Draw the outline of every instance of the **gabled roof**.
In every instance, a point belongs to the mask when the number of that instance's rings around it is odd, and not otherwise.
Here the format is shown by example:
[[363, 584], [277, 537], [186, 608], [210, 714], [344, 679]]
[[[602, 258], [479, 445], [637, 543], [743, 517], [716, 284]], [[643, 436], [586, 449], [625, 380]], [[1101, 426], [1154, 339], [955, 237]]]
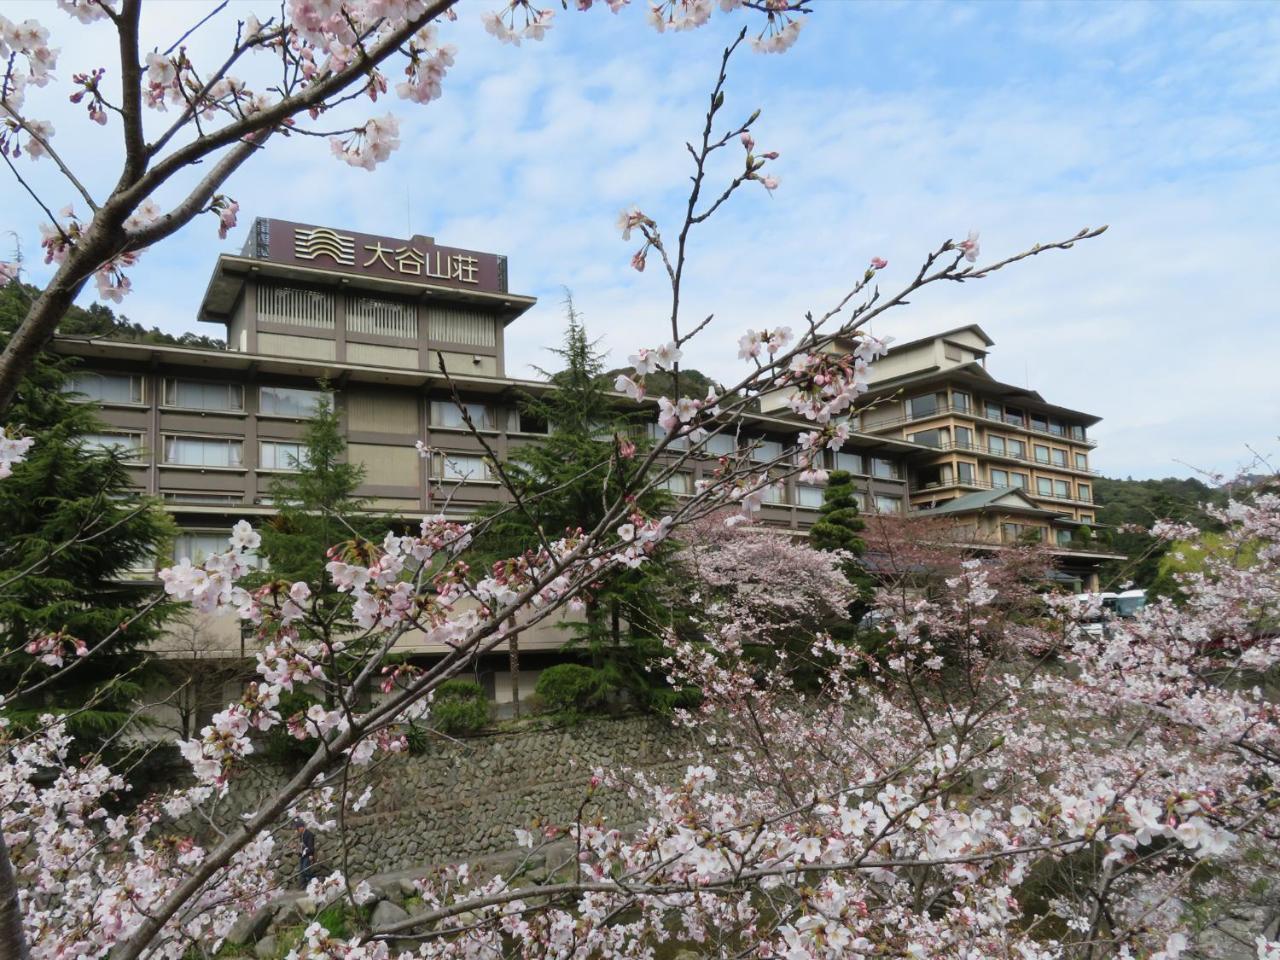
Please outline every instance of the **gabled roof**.
[[1054, 511], [1046, 510], [1039, 506], [1018, 488], [1008, 487], [973, 492], [940, 504], [927, 512], [931, 514], [950, 514], [976, 512], [987, 510], [1001, 510], [1050, 516], [1058, 516]]
[[889, 347], [888, 353], [891, 354], [939, 339], [949, 339], [960, 333], [967, 332], [975, 333], [988, 347], [993, 346], [995, 341], [991, 339], [979, 325], [975, 324], [967, 325], [932, 334], [902, 343], [895, 343]]

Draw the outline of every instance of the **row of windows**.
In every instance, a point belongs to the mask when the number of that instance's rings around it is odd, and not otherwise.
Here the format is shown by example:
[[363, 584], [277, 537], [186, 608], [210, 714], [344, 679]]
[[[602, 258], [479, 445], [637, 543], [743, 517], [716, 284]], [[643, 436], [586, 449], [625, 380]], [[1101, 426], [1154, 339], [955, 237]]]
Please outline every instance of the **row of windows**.
[[[239, 384], [168, 378], [163, 381], [162, 405], [178, 408], [214, 412], [240, 412], [244, 410], [244, 387]], [[139, 375], [123, 374], [107, 374], [90, 371], [78, 371], [69, 377], [65, 390], [101, 403], [141, 404], [145, 399], [143, 378]], [[318, 390], [263, 385], [258, 388], [258, 410], [261, 415], [301, 418], [310, 418], [320, 406], [329, 404], [329, 395]]]
[[910, 398], [907, 402], [910, 419], [920, 419], [949, 411], [964, 413], [978, 412], [985, 418], [1048, 434], [1079, 440], [1086, 440], [1086, 428], [1081, 424], [1070, 423], [992, 400], [982, 400], [980, 407], [976, 407], [971, 393], [955, 390], [947, 391], [943, 390]]
[[[1038, 525], [1012, 522], [1005, 522], [1000, 525], [1000, 538], [1002, 543], [1035, 542], [1040, 542], [1044, 540], [1047, 531], [1046, 527]], [[1073, 530], [1060, 528], [1053, 531], [1055, 545], [1062, 547], [1067, 547], [1071, 545], [1074, 534]]]
[[[1088, 455], [1077, 451], [1073, 456], [1067, 449], [1035, 443], [1029, 444], [1019, 438], [988, 434], [985, 448], [975, 443], [975, 432], [969, 427], [957, 426], [953, 428], [943, 427], [919, 432], [909, 435], [908, 439], [916, 443], [941, 449], [953, 448], [969, 450], [982, 450], [995, 455], [1006, 456], [1066, 468], [1069, 463], [1077, 470], [1088, 471]], [[1027, 456], [1030, 445], [1031, 457]], [[951, 442], [953, 431], [955, 440]]]
[[[977, 470], [974, 464], [962, 461], [953, 464], [940, 464], [922, 468], [918, 473], [917, 482], [924, 489], [953, 483], [977, 485]], [[1043, 477], [1036, 477], [1034, 487], [1036, 495], [1057, 499], [1072, 499], [1092, 502], [1092, 488], [1090, 483], [1073, 483], [1067, 480]], [[1030, 474], [990, 466], [987, 471], [987, 480], [992, 488], [1015, 488], [1030, 492], [1032, 487]]]

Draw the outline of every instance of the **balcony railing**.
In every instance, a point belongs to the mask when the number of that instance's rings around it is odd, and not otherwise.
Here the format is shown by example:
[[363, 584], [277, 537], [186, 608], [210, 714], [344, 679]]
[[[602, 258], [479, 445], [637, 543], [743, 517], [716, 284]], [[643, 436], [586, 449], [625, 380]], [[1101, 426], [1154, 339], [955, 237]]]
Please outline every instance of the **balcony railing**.
[[869, 422], [861, 420], [861, 429], [865, 432], [876, 433], [884, 429], [925, 421], [947, 414], [956, 414], [999, 424], [1003, 426], [1066, 443], [1072, 443], [1091, 447], [1096, 446], [1096, 441], [1088, 437], [1075, 437], [1067, 433], [1056, 433], [1050, 430], [1041, 430], [1030, 425], [1028, 421], [1020, 421], [1010, 422], [1003, 414], [999, 416], [989, 416], [985, 411], [972, 406], [958, 406], [952, 403], [939, 403], [932, 412], [918, 415], [909, 413], [906, 415], [888, 420]]
[[928, 482], [912, 481], [910, 485], [912, 497], [916, 497], [934, 490], [960, 487], [978, 489], [998, 489], [1021, 490], [1025, 495], [1034, 500], [1049, 500], [1080, 505], [1094, 506], [1095, 502], [1090, 498], [1082, 498], [1078, 496], [1059, 496], [1055, 494], [1040, 493], [1028, 487], [1020, 487], [1010, 484], [995, 484], [991, 482], [977, 479], [965, 480], [953, 477], [949, 479]]
[[1073, 466], [1060, 465], [1024, 454], [1020, 455], [1008, 451], [1000, 452], [979, 444], [950, 441], [939, 445], [926, 445], [943, 452], [954, 451], [962, 451], [1024, 463], [1033, 466], [1093, 476], [1101, 476], [1099, 471]]

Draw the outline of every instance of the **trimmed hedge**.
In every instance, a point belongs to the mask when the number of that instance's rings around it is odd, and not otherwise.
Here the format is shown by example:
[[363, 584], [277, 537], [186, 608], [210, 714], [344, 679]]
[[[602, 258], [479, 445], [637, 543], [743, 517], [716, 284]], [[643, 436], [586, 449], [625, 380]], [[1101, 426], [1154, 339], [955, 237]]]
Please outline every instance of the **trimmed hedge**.
[[536, 683], [535, 693], [551, 711], [584, 712], [599, 709], [605, 704], [608, 687], [607, 681], [600, 671], [579, 664], [558, 664], [541, 672]]

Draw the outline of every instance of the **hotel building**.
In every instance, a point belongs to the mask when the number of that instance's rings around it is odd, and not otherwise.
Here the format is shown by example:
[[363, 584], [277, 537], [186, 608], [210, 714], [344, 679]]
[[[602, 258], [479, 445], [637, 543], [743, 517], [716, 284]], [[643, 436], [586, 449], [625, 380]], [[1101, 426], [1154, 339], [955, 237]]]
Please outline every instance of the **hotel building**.
[[[410, 520], [442, 510], [461, 517], [504, 496], [485, 461], [483, 446], [467, 431], [439, 365], [444, 365], [474, 421], [499, 459], [540, 438], [547, 425], [528, 422], [518, 409], [518, 397], [547, 390], [547, 384], [508, 375], [503, 332], [536, 302], [510, 291], [504, 256], [443, 246], [426, 236], [399, 239], [258, 218], [241, 253], [218, 256], [196, 317], [225, 331], [226, 350], [58, 336], [53, 348], [78, 359], [72, 387], [99, 404], [106, 429], [94, 442], [126, 449], [138, 491], [159, 498], [181, 528], [171, 557], [156, 558], [160, 566], [185, 555], [197, 562], [210, 552], [224, 549], [229, 526], [242, 517], [258, 523], [273, 513], [269, 483], [303, 456], [302, 436], [324, 380], [331, 386], [351, 458], [366, 471], [359, 493], [386, 515]], [[864, 508], [903, 513], [914, 499], [908, 481], [916, 461], [934, 452], [915, 440], [879, 430], [853, 435], [830, 464], [862, 476]], [[740, 438], [763, 461], [794, 446], [806, 423], [778, 412], [749, 416]], [[798, 530], [808, 527], [822, 501], [822, 489], [790, 479], [762, 512], [766, 523]], [[522, 649], [550, 651], [564, 643], [564, 632], [550, 627], [523, 635]], [[244, 648], [236, 625], [228, 618], [208, 623], [229, 654]], [[668, 482], [675, 495], [690, 494], [705, 465], [694, 462]], [[706, 467], [733, 448], [734, 437], [719, 436], [709, 446]], [[429, 461], [420, 457], [414, 445], [419, 439], [439, 452]], [[409, 637], [405, 649], [430, 654], [424, 639]], [[500, 701], [504, 694], [501, 675], [493, 682]], [[137, 576], [155, 576], [151, 566]]]

